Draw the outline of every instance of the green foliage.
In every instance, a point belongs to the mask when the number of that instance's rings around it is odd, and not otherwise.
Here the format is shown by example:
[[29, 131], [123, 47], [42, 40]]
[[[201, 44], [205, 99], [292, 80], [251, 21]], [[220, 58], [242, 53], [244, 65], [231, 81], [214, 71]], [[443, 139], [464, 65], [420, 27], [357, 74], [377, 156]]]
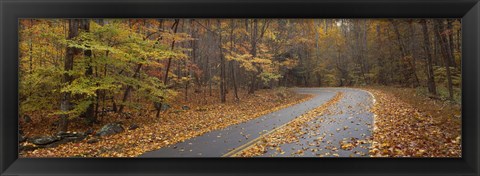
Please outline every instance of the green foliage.
[[[77, 116], [99, 100], [105, 100], [101, 106], [110, 106], [114, 103], [135, 109], [151, 108], [152, 102], [168, 102], [173, 100], [180, 90], [185, 92], [185, 99], [188, 99], [189, 86], [195, 86], [195, 91], [199, 92], [206, 84], [220, 85], [221, 67], [227, 72], [223, 75], [229, 89], [233, 83], [243, 89], [248, 84], [254, 90], [262, 86], [356, 86], [376, 84], [384, 85], [425, 86], [427, 78], [426, 70], [427, 65], [420, 23], [416, 20], [352, 19], [303, 19], [299, 20], [287, 19], [234, 19], [215, 21], [204, 19], [193, 20], [183, 19], [178, 24], [172, 19], [104, 19], [101, 25], [90, 19], [90, 27], [88, 32], [80, 28], [79, 35], [68, 40], [68, 19], [52, 19], [32, 20], [20, 20], [19, 42], [20, 70], [20, 113], [32, 113], [36, 111]], [[447, 86], [446, 69], [441, 64], [441, 53], [434, 51], [432, 46], [441, 46], [438, 40], [432, 40], [430, 48], [434, 58], [434, 74], [439, 92], [443, 96], [443, 87]], [[66, 47], [76, 48], [79, 52], [75, 56], [73, 70], [63, 71]], [[69, 93], [72, 98], [72, 109], [66, 112], [60, 112], [61, 93]], [[450, 68], [455, 93], [461, 89], [461, 69]], [[453, 53], [456, 64], [461, 66], [461, 52], [458, 48], [459, 43], [455, 40]], [[74, 79], [70, 82], [62, 85], [64, 74], [70, 75]], [[458, 34], [458, 24], [452, 32]], [[91, 51], [91, 56], [87, 56], [84, 51]], [[222, 65], [223, 56], [226, 62], [223, 68]], [[433, 33], [426, 37], [433, 39]], [[167, 65], [171, 66], [167, 74]]]
[[50, 114], [51, 115], [68, 115], [69, 118], [72, 119], [79, 117], [82, 113], [84, 113], [87, 109], [93, 102], [92, 100], [82, 99], [74, 99], [71, 103], [74, 105], [73, 108], [68, 111], [56, 111]]
[[54, 110], [59, 105], [51, 102], [59, 102], [60, 97], [59, 95], [61, 84], [62, 75], [60, 69], [56, 67], [40, 67], [33, 72], [28, 74], [25, 73], [20, 75], [19, 90], [20, 114], [30, 113], [35, 111], [42, 110]]
[[[449, 98], [449, 92], [447, 87], [443, 86], [438, 86], [437, 89], [437, 91], [439, 95], [442, 100], [447, 101]], [[454, 88], [453, 91], [454, 98], [453, 99], [453, 103], [460, 104], [461, 104], [461, 98], [462, 100], [461, 93], [461, 89], [457, 88]]]
[[[437, 89], [438, 97], [440, 100], [448, 102], [449, 100], [449, 95], [448, 88], [444, 86], [438, 86]], [[454, 88], [453, 91], [454, 97], [453, 102], [449, 102], [456, 104], [461, 105], [461, 100], [462, 98], [461, 93], [461, 89], [459, 88]], [[430, 97], [431, 95], [426, 87], [417, 87], [416, 90], [417, 93], [424, 96], [425, 97]]]
[[[173, 34], [167, 31], [159, 33], [168, 40], [162, 41], [157, 38], [161, 35], [154, 35], [158, 29], [152, 29], [147, 26], [131, 26], [124, 20], [108, 20], [103, 26], [91, 21], [89, 33], [81, 29], [78, 36], [70, 40], [66, 40], [66, 20], [43, 20], [37, 21], [30, 27], [20, 31], [21, 35], [20, 48], [21, 53], [20, 66], [21, 79], [19, 92], [21, 113], [32, 113], [38, 111], [48, 112], [52, 115], [68, 114], [71, 119], [77, 117], [83, 113], [102, 96], [123, 97], [126, 88], [131, 86], [134, 95], [151, 102], [169, 102], [176, 96], [176, 92], [165, 85], [159, 78], [148, 73], [143, 68], [160, 69], [165, 66], [160, 63], [168, 59], [178, 60], [186, 58], [187, 49], [177, 47], [172, 50], [170, 46], [171, 40], [182, 41], [190, 40], [189, 36], [184, 34]], [[88, 57], [81, 52], [74, 57], [74, 70], [64, 71], [63, 66], [64, 52], [66, 47], [73, 47], [82, 51], [91, 51], [92, 55]], [[71, 98], [72, 109], [64, 112], [59, 109], [62, 93], [68, 93]], [[128, 100], [124, 102], [116, 102], [135, 109], [143, 108], [144, 104]], [[64, 73], [73, 77], [73, 82], [66, 84], [62, 83]], [[87, 74], [88, 69], [92, 69], [92, 74]], [[33, 69], [29, 70], [32, 64]]]
[[[434, 71], [435, 81], [443, 85], [447, 85], [447, 72], [446, 74], [447, 69], [445, 67], [435, 66], [434, 67]], [[452, 80], [452, 85], [456, 87], [461, 87], [461, 83], [462, 79], [461, 78], [461, 74], [460, 70], [450, 67], [450, 72]]]
[[263, 72], [259, 74], [259, 76], [262, 81], [264, 85], [269, 85], [267, 84], [271, 81], [279, 81], [277, 80], [283, 77], [279, 74], [272, 73], [268, 72]]

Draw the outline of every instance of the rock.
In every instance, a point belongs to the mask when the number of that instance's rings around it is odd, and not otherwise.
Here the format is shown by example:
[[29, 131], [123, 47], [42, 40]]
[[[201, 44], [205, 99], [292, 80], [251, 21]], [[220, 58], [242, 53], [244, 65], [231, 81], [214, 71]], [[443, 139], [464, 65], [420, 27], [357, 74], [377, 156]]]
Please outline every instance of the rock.
[[32, 121], [30, 116], [26, 115], [25, 114], [23, 119], [25, 123], [30, 123]]
[[56, 137], [61, 139], [68, 138], [83, 138], [87, 135], [86, 134], [79, 132], [61, 132], [63, 131], [59, 132], [56, 135]]
[[105, 136], [119, 133], [124, 131], [124, 129], [120, 123], [116, 122], [117, 123], [110, 123], [105, 125], [100, 129], [97, 131], [95, 135], [98, 136]]
[[[33, 148], [35, 148], [33, 150], [37, 148], [44, 148], [55, 147], [61, 144], [63, 144], [71, 142], [77, 142], [81, 141], [86, 138], [87, 135], [85, 133], [75, 132], [62, 132], [62, 131], [52, 136], [45, 136], [35, 137], [27, 140], [30, 142], [36, 145], [33, 147], [27, 147], [21, 150], [29, 150]], [[19, 141], [22, 142], [22, 137], [24, 137], [20, 135], [19, 137]]]
[[164, 111], [165, 111], [171, 108], [172, 107], [168, 104], [164, 103], [165, 104], [162, 104], [161, 110]]
[[61, 144], [63, 144], [71, 142], [77, 142], [81, 141], [86, 137], [84, 136], [76, 136], [74, 137], [66, 137], [60, 140], [43, 146], [44, 147], [48, 148], [51, 147], [55, 147]]
[[182, 110], [190, 110], [190, 107], [189, 106], [183, 105], [182, 108]]
[[136, 124], [131, 124], [128, 129], [129, 130], [134, 130], [140, 127]]
[[60, 139], [55, 136], [41, 136], [39, 137], [33, 137], [35, 138], [31, 139], [31, 143], [38, 145], [45, 145], [53, 143], [60, 140]]
[[99, 142], [99, 139], [97, 138], [94, 138], [90, 139], [86, 142], [89, 144], [91, 144]]
[[61, 140], [61, 142], [67, 143], [68, 142], [78, 142], [83, 140], [83, 138], [84, 140], [86, 136], [76, 136], [74, 137], [67, 137]]
[[68, 136], [68, 135], [72, 133], [70, 132], [68, 132], [60, 131], [56, 133], [56, 136], [60, 138], [65, 137], [63, 136]]
[[168, 104], [166, 103], [162, 103], [156, 102], [155, 101], [154, 106], [156, 110], [160, 109], [161, 111], [165, 111], [171, 108], [172, 107]]

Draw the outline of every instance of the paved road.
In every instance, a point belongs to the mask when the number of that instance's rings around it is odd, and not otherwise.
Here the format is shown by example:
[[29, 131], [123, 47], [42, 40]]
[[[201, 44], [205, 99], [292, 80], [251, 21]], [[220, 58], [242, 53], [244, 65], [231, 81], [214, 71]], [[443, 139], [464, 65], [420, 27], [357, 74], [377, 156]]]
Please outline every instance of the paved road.
[[[302, 129], [302, 133], [297, 135], [299, 141], [294, 143], [284, 144], [279, 146], [283, 152], [280, 152], [276, 149], [270, 149], [261, 157], [316, 157], [320, 156], [325, 157], [363, 157], [368, 156], [368, 147], [371, 145], [367, 142], [372, 133], [373, 127], [373, 113], [369, 112], [373, 103], [373, 97], [368, 92], [355, 89], [338, 89], [335, 91], [343, 91], [343, 97], [340, 101], [328, 108], [329, 112], [318, 117], [311, 121]], [[354, 146], [343, 149], [341, 144], [350, 144]]]
[[[266, 152], [264, 156], [276, 156], [283, 157], [292, 156], [292, 152], [302, 149], [309, 150], [313, 146], [308, 146], [319, 135], [325, 135], [325, 143], [316, 148], [330, 148], [335, 145], [340, 149], [339, 142], [346, 138], [364, 138], [371, 135], [373, 119], [373, 115], [368, 111], [372, 104], [372, 98], [368, 92], [355, 89], [341, 88], [299, 88], [294, 90], [299, 93], [312, 94], [316, 96], [308, 101], [297, 104], [240, 124], [230, 126], [224, 129], [213, 131], [200, 136], [141, 155], [140, 157], [216, 157], [229, 156], [254, 143], [260, 136], [270, 132], [287, 123], [296, 117], [301, 115], [325, 103], [329, 100], [339, 91], [344, 92], [344, 97], [338, 102], [337, 106], [330, 107], [333, 113], [328, 116], [321, 116], [311, 121], [312, 129], [303, 129], [308, 131], [299, 143], [287, 144], [280, 146], [286, 152], [283, 154], [275, 153], [274, 150]], [[336, 151], [341, 156], [349, 156], [355, 153], [360, 157], [362, 152], [366, 152], [366, 147], [361, 145], [349, 151]], [[303, 156], [318, 156], [320, 152], [328, 150], [324, 149], [314, 152], [304, 152]], [[317, 125], [313, 125], [320, 122], [321, 118], [325, 124]], [[349, 126], [349, 128], [344, 130], [344, 126]], [[337, 131], [338, 127], [342, 130]]]

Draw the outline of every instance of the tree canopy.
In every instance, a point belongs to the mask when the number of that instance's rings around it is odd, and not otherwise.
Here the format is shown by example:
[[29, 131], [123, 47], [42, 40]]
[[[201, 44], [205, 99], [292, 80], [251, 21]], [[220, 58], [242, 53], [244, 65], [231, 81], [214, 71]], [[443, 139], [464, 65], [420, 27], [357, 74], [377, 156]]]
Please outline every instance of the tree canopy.
[[[191, 93], [201, 93], [205, 96], [212, 96], [219, 91], [219, 102], [240, 101], [237, 91], [241, 89], [255, 95], [256, 90], [278, 87], [303, 86], [307, 87], [320, 86], [326, 87], [380, 85], [425, 88], [431, 96], [459, 102], [461, 86], [461, 24], [459, 19], [21, 19], [20, 23], [19, 64], [19, 88], [20, 114], [40, 113], [50, 117], [59, 117], [65, 122], [59, 130], [68, 129], [68, 120], [74, 118], [85, 118], [90, 123], [95, 123], [104, 110], [119, 113], [134, 111], [141, 112], [159, 111], [181, 95], [187, 101]], [[234, 93], [234, 99], [225, 99], [228, 93]]]

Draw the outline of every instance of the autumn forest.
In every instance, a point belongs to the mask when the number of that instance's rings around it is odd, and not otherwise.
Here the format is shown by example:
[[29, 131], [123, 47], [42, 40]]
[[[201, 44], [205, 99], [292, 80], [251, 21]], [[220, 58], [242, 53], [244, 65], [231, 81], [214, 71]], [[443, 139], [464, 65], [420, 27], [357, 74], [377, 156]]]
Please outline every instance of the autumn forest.
[[270, 157], [461, 157], [461, 133], [462, 35], [460, 19], [215, 19], [152, 19], [23, 19], [19, 21], [19, 146], [20, 157]]

